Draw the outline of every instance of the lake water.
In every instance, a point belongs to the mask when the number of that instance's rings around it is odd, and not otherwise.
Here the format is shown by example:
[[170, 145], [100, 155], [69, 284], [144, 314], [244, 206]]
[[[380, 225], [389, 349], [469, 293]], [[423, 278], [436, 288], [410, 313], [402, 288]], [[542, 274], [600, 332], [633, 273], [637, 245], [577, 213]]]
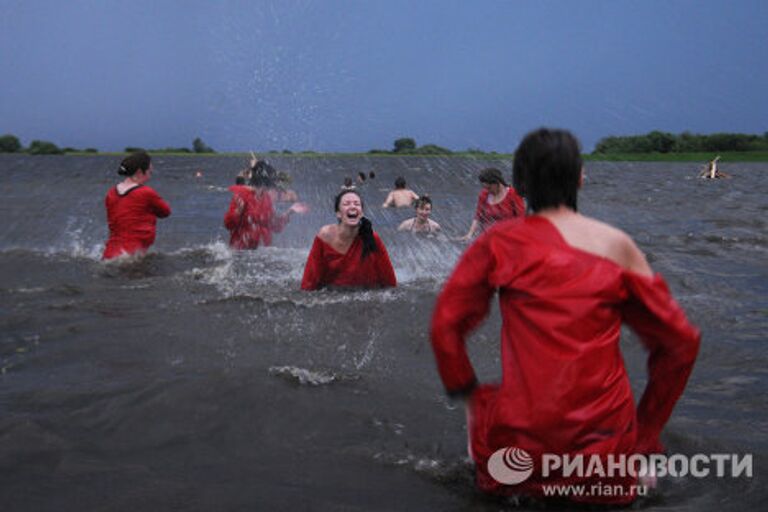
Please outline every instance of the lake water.
[[[103, 198], [116, 179], [117, 157], [0, 155], [0, 472], [1, 510], [409, 510], [494, 511], [509, 506], [477, 494], [467, 461], [463, 409], [446, 399], [436, 373], [428, 338], [428, 324], [436, 295], [465, 246], [445, 239], [423, 240], [395, 230], [412, 212], [379, 208], [397, 175], [404, 175], [410, 188], [434, 198], [433, 216], [450, 236], [467, 231], [479, 188], [476, 171], [494, 162], [453, 158], [273, 158], [276, 168], [292, 173], [295, 188], [312, 212], [293, 219], [272, 247], [241, 253], [228, 250], [222, 221], [231, 196], [226, 190], [245, 161], [230, 157], [155, 157], [152, 185], [172, 206], [173, 216], [159, 222], [157, 241], [145, 259], [122, 265], [101, 263], [100, 257], [107, 234]], [[637, 505], [647, 510], [763, 510], [768, 496], [763, 469], [768, 458], [768, 164], [721, 164], [732, 180], [699, 180], [697, 164], [635, 163], [588, 163], [579, 210], [622, 228], [633, 236], [704, 336], [699, 361], [663, 437], [671, 453], [753, 453], [756, 473], [752, 479], [666, 478], [655, 495]], [[393, 290], [301, 292], [298, 283], [316, 229], [335, 220], [330, 202], [345, 177], [373, 170], [378, 175], [361, 188], [369, 216], [388, 247], [400, 284]], [[498, 308], [468, 342], [481, 379], [499, 378]], [[644, 385], [645, 354], [629, 331], [621, 343], [637, 394]], [[510, 163], [497, 164], [509, 176]]]

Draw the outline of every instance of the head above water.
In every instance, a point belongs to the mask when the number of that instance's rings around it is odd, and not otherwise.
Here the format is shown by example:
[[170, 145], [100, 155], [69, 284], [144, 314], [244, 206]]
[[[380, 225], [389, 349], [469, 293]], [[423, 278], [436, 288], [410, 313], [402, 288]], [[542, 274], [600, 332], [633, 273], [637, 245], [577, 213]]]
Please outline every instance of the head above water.
[[507, 186], [507, 184], [503, 177], [502, 173], [499, 169], [495, 168], [486, 168], [481, 170], [478, 178], [481, 183], [490, 185], [497, 184]]
[[378, 250], [378, 247], [373, 232], [371, 220], [363, 216], [364, 203], [360, 194], [353, 190], [345, 190], [336, 195], [334, 202], [334, 210], [336, 213], [339, 224], [343, 224], [348, 223], [342, 217], [347, 212], [353, 212], [357, 206], [353, 205], [346, 205], [344, 199], [348, 196], [353, 196], [359, 203], [359, 211], [354, 212], [359, 219], [358, 227], [359, 225], [358, 235], [361, 239], [363, 245], [361, 259], [365, 259], [369, 254]]
[[249, 183], [250, 186], [259, 188], [260, 187], [274, 188], [275, 184], [272, 174], [266, 167], [261, 167], [255, 166], [252, 170], [252, 172]]
[[398, 176], [400, 177], [397, 177], [394, 183], [396, 189], [405, 189], [406, 185], [406, 181], [403, 176]]
[[339, 212], [340, 208], [341, 202], [344, 196], [351, 194], [357, 197], [360, 202], [361, 208], [364, 208], [364, 203], [361, 196], [354, 190], [343, 190], [335, 196], [334, 201], [334, 212]]
[[151, 164], [151, 158], [149, 154], [144, 151], [138, 151], [133, 153], [124, 159], [122, 161], [118, 170], [118, 174], [122, 176], [133, 176], [139, 171], [146, 173]]
[[577, 195], [581, 180], [582, 162], [579, 141], [568, 130], [541, 128], [526, 135], [515, 152], [513, 168], [513, 180], [516, 188], [527, 200], [529, 208], [534, 212], [547, 208], [553, 208], [563, 205], [577, 212]]
[[423, 195], [418, 198], [418, 199], [414, 201], [414, 206], [416, 210], [421, 209], [427, 206], [432, 207], [432, 202], [431, 198], [427, 195]]

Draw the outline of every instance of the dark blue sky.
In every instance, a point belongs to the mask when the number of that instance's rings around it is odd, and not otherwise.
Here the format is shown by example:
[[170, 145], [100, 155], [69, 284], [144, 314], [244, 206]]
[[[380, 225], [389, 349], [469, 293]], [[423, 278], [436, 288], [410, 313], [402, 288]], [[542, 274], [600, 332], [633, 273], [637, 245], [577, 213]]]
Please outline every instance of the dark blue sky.
[[395, 137], [406, 136], [458, 150], [470, 147], [511, 152], [524, 133], [543, 124], [573, 129], [588, 151], [602, 136], [667, 131], [763, 133], [768, 130], [768, 4], [765, 0], [566, 1], [341, 1], [327, 0], [221, 1], [0, 0], [0, 133], [15, 133], [26, 144], [36, 137], [67, 146], [119, 150], [127, 146], [189, 146], [196, 135], [218, 150], [277, 150], [365, 151], [372, 148], [390, 148]]

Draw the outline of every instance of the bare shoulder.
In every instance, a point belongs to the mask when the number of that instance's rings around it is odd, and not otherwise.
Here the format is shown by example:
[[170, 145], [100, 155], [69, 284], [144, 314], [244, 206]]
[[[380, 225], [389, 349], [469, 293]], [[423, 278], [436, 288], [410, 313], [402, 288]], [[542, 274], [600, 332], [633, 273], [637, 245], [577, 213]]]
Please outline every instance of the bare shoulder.
[[583, 216], [584, 221], [589, 223], [591, 232], [592, 230], [602, 242], [602, 251], [604, 256], [614, 261], [622, 267], [633, 272], [643, 275], [652, 276], [653, 272], [644, 254], [630, 236], [622, 230], [601, 221]]
[[409, 219], [405, 220], [399, 225], [398, 230], [401, 231], [406, 230], [410, 230], [412, 227], [413, 223], [415, 219], [411, 218], [413, 219]]
[[334, 239], [336, 235], [337, 227], [335, 224], [328, 224], [321, 227], [316, 236], [323, 241], [330, 244], [333, 239]]

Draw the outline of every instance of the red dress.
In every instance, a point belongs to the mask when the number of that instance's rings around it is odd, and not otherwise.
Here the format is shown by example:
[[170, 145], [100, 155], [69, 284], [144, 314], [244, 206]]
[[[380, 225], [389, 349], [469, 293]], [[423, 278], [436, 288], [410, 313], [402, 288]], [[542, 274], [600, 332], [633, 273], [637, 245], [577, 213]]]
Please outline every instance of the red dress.
[[525, 208], [523, 200], [517, 193], [514, 188], [509, 187], [507, 193], [500, 203], [494, 204], [488, 202], [489, 196], [489, 192], [486, 188], [480, 192], [476, 208], [475, 218], [480, 224], [481, 231], [488, 229], [493, 223], [503, 220], [525, 216]]
[[170, 207], [151, 187], [144, 185], [139, 185], [120, 195], [115, 187], [111, 188], [105, 197], [105, 203], [110, 234], [103, 255], [103, 259], [110, 259], [125, 254], [131, 254], [137, 252], [145, 252], [154, 242], [156, 234], [156, 219], [168, 217], [171, 213]]
[[[543, 496], [542, 485], [592, 483], [597, 480], [552, 475], [546, 480], [541, 476], [541, 454], [598, 454], [604, 460], [608, 454], [656, 453], [663, 449], [659, 436], [685, 386], [699, 348], [699, 331], [689, 324], [661, 276], [647, 277], [626, 270], [612, 261], [568, 245], [551, 222], [536, 215], [520, 221], [498, 223], [468, 248], [438, 298], [432, 321], [432, 344], [440, 375], [448, 393], [470, 392], [468, 428], [479, 488], [489, 492]], [[502, 320], [501, 345], [502, 384], [476, 387], [476, 377], [465, 348], [465, 339], [487, 314], [494, 291], [498, 290]], [[636, 331], [649, 352], [648, 383], [639, 405], [635, 404], [619, 347], [621, 325], [625, 322]], [[533, 476], [518, 485], [504, 486], [491, 477], [486, 467], [489, 456], [503, 447], [523, 448], [534, 460]], [[628, 487], [636, 481], [631, 477], [598, 480], [602, 484], [623, 485], [626, 495], [573, 498], [593, 502], [626, 503], [635, 499]]]
[[320, 238], [316, 236], [306, 263], [301, 286], [302, 290], [315, 290], [325, 286], [374, 288], [379, 287], [396, 287], [396, 277], [386, 249], [378, 235], [374, 231], [374, 236], [378, 249], [368, 254], [365, 259], [361, 259], [363, 245], [360, 236], [356, 238], [346, 253], [341, 254]]
[[244, 185], [235, 185], [228, 188], [233, 194], [229, 209], [224, 218], [224, 225], [230, 232], [230, 247], [237, 249], [255, 249], [261, 244], [268, 246], [272, 244], [272, 234], [281, 232], [288, 221], [288, 215], [276, 215], [273, 207], [272, 200], [267, 192], [257, 196], [252, 188]]

